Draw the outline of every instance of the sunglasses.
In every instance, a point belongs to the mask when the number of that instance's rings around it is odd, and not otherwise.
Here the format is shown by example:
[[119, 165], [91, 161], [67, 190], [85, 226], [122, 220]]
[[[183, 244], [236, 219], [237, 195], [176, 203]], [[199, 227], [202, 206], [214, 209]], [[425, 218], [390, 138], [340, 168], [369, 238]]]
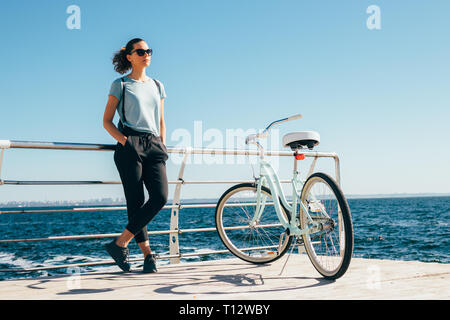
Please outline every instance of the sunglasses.
[[150, 56], [152, 55], [152, 48], [151, 50], [150, 48], [146, 50], [142, 49], [136, 49], [130, 52], [132, 53], [129, 54], [133, 54], [135, 51], [138, 55], [139, 56], [144, 56], [145, 52], [146, 53]]

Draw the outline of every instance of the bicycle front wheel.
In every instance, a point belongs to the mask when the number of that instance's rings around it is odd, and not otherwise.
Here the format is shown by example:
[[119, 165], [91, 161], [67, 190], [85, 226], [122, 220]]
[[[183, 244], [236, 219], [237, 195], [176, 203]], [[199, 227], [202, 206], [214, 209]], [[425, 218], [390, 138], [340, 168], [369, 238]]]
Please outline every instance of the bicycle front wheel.
[[[270, 262], [277, 260], [286, 252], [292, 241], [292, 237], [287, 236], [283, 227], [279, 221], [273, 204], [273, 200], [269, 189], [263, 186], [260, 194], [261, 200], [266, 204], [259, 210], [260, 214], [256, 214], [257, 206], [257, 189], [255, 184], [248, 183], [244, 183], [233, 186], [224, 193], [219, 200], [215, 213], [216, 227], [220, 238], [226, 247], [236, 256], [245, 261], [258, 264]], [[285, 219], [289, 220], [285, 209], [281, 206]]]
[[300, 224], [302, 229], [311, 225], [311, 220], [320, 224], [320, 231], [313, 233], [303, 235], [305, 249], [312, 263], [318, 272], [328, 279], [336, 279], [342, 276], [346, 271], [350, 263], [353, 249], [353, 229], [350, 211], [346, 200], [340, 188], [331, 177], [323, 173], [315, 173], [308, 178], [303, 187], [301, 195], [301, 201], [307, 212], [300, 206]]

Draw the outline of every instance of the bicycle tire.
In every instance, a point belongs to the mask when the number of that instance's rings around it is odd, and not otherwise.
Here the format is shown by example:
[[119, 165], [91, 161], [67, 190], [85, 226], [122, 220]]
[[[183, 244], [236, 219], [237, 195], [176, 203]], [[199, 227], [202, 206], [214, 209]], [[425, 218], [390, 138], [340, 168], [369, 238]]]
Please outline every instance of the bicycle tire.
[[[313, 173], [306, 181], [302, 189], [300, 201], [307, 207], [313, 220], [321, 221], [323, 229], [320, 232], [302, 235], [306, 252], [315, 269], [323, 276], [327, 279], [336, 279], [342, 276], [347, 270], [351, 260], [353, 249], [353, 228], [350, 209], [343, 193], [338, 184], [328, 175], [324, 173]], [[336, 200], [331, 200], [331, 196], [319, 195], [312, 196], [311, 190], [319, 183], [328, 186]], [[302, 229], [308, 226], [307, 218], [302, 207], [300, 207], [300, 225]], [[323, 209], [330, 215], [329, 219], [322, 214], [316, 214]], [[335, 206], [337, 210], [336, 216], [332, 211]], [[317, 199], [322, 197], [322, 201]]]
[[[256, 225], [250, 226], [251, 215], [250, 211], [242, 208], [235, 210], [232, 208], [239, 208], [241, 203], [233, 204], [233, 200], [229, 201], [233, 196], [238, 195], [236, 199], [242, 202], [244, 195], [251, 196], [256, 196], [257, 186], [253, 183], [244, 183], [233, 186], [223, 193], [217, 204], [215, 213], [216, 229], [221, 240], [225, 246], [232, 254], [241, 259], [251, 263], [260, 264], [272, 262], [280, 258], [286, 253], [292, 242], [292, 237], [286, 235], [284, 228], [280, 224], [273, 205], [265, 207], [261, 218], [265, 217], [265, 221], [259, 220]], [[272, 198], [270, 190], [266, 187], [262, 186], [261, 193], [268, 197]], [[281, 205], [285, 218], [289, 221], [289, 216], [286, 209]], [[248, 247], [246, 241], [253, 243], [257, 247]], [[252, 208], [247, 202], [245, 207]], [[266, 228], [271, 228], [270, 232], [265, 231]], [[230, 208], [225, 212], [224, 208]], [[278, 243], [275, 242], [278, 236]], [[281, 238], [283, 233], [285, 238]], [[262, 237], [258, 240], [256, 237]], [[261, 232], [257, 229], [261, 228]]]

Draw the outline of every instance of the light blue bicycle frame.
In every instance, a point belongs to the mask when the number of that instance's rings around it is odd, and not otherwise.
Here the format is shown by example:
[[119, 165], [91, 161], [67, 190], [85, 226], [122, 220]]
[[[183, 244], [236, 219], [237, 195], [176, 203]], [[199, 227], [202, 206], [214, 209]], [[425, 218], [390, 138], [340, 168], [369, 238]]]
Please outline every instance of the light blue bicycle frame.
[[[287, 230], [289, 230], [289, 235], [300, 236], [304, 234], [308, 234], [320, 231], [319, 224], [313, 221], [308, 212], [308, 210], [301, 201], [299, 201], [303, 184], [299, 176], [299, 172], [295, 170], [291, 181], [293, 198], [292, 196], [292, 204], [289, 204], [282, 189], [278, 176], [271, 165], [267, 162], [263, 160], [260, 160], [260, 176], [257, 182], [256, 209], [254, 217], [252, 218], [251, 225], [256, 223], [260, 218], [265, 208], [267, 196], [264, 195], [261, 191], [261, 187], [264, 186], [268, 187], [271, 191], [274, 207], [281, 225]], [[297, 205], [298, 201], [306, 214], [307, 218], [311, 225], [304, 229], [298, 228], [299, 222], [297, 214]], [[290, 222], [286, 219], [282, 213], [283, 208], [281, 208], [280, 199], [285, 208], [290, 212], [291, 217]], [[323, 212], [326, 217], [327, 215]]]
[[[297, 115], [279, 120], [273, 122], [261, 133], [247, 137], [246, 144], [251, 143], [255, 143], [261, 152], [259, 162], [260, 172], [260, 176], [257, 180], [257, 196], [256, 208], [254, 216], [250, 222], [250, 225], [256, 225], [260, 219], [265, 207], [267, 197], [261, 191], [263, 185], [270, 189], [274, 207], [279, 220], [282, 226], [289, 232], [288, 235], [300, 237], [300, 236], [317, 232], [321, 230], [321, 224], [314, 221], [309, 214], [308, 208], [300, 201], [301, 193], [303, 185], [297, 170], [297, 158], [295, 161], [293, 177], [291, 181], [292, 189], [292, 205], [287, 202], [278, 177], [272, 166], [264, 160], [264, 148], [255, 140], [258, 138], [266, 137], [270, 128], [274, 125], [285, 121], [289, 121], [301, 118], [301, 115]], [[299, 220], [297, 216], [297, 207], [298, 201], [301, 208], [306, 215], [310, 226], [303, 229], [299, 229]], [[279, 199], [280, 199], [285, 208], [290, 212], [291, 218], [289, 222], [282, 213], [283, 211]], [[330, 218], [324, 209], [320, 206], [320, 210], [324, 218]], [[317, 201], [313, 195], [313, 201]]]

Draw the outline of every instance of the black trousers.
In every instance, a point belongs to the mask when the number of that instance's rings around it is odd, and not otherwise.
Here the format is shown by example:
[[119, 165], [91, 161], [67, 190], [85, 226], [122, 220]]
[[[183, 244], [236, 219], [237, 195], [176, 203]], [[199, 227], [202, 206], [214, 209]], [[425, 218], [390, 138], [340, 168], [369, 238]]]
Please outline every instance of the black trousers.
[[[133, 234], [136, 242], [141, 243], [148, 240], [147, 225], [156, 215], [167, 202], [168, 196], [168, 183], [166, 171], [166, 162], [168, 158], [167, 150], [160, 137], [150, 133], [138, 132], [128, 127], [124, 127], [121, 131], [128, 137], [124, 146], [118, 142], [114, 154], [114, 160], [120, 176], [125, 194], [128, 216], [128, 222], [126, 229]], [[148, 201], [144, 204], [145, 198], [143, 185], [145, 185], [149, 195]]]

